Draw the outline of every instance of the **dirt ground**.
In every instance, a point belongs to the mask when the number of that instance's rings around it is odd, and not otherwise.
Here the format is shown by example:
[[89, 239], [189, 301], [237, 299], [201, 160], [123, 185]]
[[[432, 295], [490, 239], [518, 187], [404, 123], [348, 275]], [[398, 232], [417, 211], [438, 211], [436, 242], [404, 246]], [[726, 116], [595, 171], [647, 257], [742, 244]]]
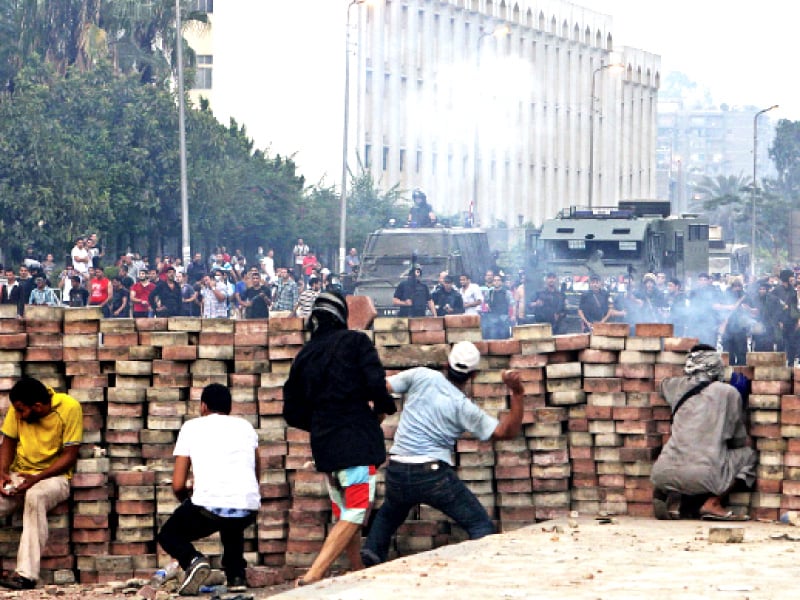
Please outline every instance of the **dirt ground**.
[[[794, 577], [800, 564], [800, 528], [777, 523], [719, 523], [703, 521], [660, 521], [622, 517], [603, 520], [586, 517], [540, 523], [512, 532], [398, 559], [374, 568], [325, 580], [313, 586], [295, 589], [288, 586], [247, 590], [256, 599], [371, 600], [412, 598], [474, 600], [523, 598], [608, 600], [633, 599], [701, 599], [738, 600], [793, 599], [799, 597]], [[52, 586], [24, 592], [0, 592], [0, 598], [86, 600], [138, 597], [132, 589], [127, 596], [118, 586]], [[719, 543], [708, 540], [713, 528], [742, 528], [744, 537], [741, 543]]]

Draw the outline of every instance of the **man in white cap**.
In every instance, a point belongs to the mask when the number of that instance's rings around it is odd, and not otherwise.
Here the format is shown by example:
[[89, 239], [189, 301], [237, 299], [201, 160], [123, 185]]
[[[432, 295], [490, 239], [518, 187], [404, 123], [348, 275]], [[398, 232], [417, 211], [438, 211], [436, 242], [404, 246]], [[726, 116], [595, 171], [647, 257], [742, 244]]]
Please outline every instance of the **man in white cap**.
[[519, 372], [510, 370], [503, 371], [502, 379], [510, 391], [510, 411], [499, 420], [486, 414], [465, 395], [464, 390], [479, 368], [480, 352], [472, 342], [462, 341], [454, 345], [449, 356], [447, 374], [424, 367], [414, 368], [387, 378], [387, 388], [390, 392], [407, 394], [399, 424], [395, 436], [386, 473], [385, 499], [373, 523], [367, 540], [360, 554], [365, 566], [372, 566], [387, 560], [391, 537], [406, 518], [411, 508], [420, 503], [427, 504], [445, 513], [467, 532], [471, 539], [477, 539], [496, 532], [491, 519], [476, 497], [457, 476], [453, 466], [452, 450], [458, 438], [467, 430], [482, 441], [511, 439], [519, 434], [523, 411], [523, 389]]

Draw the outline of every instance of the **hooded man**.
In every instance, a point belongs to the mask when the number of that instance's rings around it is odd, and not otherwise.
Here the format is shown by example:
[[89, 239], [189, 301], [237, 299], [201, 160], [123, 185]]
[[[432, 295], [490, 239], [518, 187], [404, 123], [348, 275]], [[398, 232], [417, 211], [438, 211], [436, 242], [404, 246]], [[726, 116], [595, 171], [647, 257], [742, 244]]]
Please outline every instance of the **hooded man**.
[[738, 485], [750, 488], [755, 480], [756, 453], [748, 445], [748, 436], [745, 426], [742, 397], [735, 387], [722, 381], [724, 367], [721, 356], [712, 346], [701, 344], [693, 347], [686, 359], [683, 376], [664, 379], [661, 384], [661, 394], [671, 407], [673, 420], [670, 437], [653, 466], [651, 480], [655, 487], [653, 503], [655, 516], [659, 519], [680, 519], [682, 496], [703, 496], [703, 503], [699, 510], [701, 518], [720, 520], [743, 520], [722, 505], [728, 494]]
[[283, 390], [284, 396], [283, 415], [288, 425], [310, 432], [311, 449], [317, 471], [327, 474], [329, 492], [336, 521], [313, 564], [298, 585], [319, 581], [339, 555], [346, 551], [352, 570], [363, 568], [360, 556], [360, 528], [366, 522], [374, 497], [377, 468], [385, 461], [386, 455], [383, 432], [380, 425], [385, 415], [396, 412], [395, 403], [386, 387], [384, 370], [375, 348], [364, 332], [347, 329], [348, 307], [342, 294], [327, 291], [319, 294], [315, 300], [309, 321], [311, 338], [294, 360]]

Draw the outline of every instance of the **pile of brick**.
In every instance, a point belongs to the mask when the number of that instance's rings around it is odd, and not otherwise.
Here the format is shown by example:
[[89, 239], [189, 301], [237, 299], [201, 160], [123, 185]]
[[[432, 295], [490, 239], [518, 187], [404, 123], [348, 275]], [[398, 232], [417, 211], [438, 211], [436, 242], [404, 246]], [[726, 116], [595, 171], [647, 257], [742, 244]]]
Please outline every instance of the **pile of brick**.
[[[181, 423], [198, 414], [200, 392], [209, 382], [230, 386], [234, 402], [233, 413], [249, 421], [259, 431], [262, 503], [257, 523], [246, 532], [247, 561], [269, 567], [269, 582], [310, 566], [330, 527], [330, 509], [324, 477], [313, 469], [308, 433], [286, 427], [282, 417], [284, 381], [306, 338], [302, 320], [290, 318], [244, 321], [192, 319], [101, 319], [100, 310], [29, 307], [25, 319], [18, 319], [12, 307], [0, 305], [0, 411], [5, 412], [10, 388], [21, 375], [32, 375], [81, 401], [84, 411], [85, 440], [74, 481], [73, 500], [58, 507], [49, 518], [53, 533], [45, 551], [43, 580], [101, 582], [132, 576], [145, 577], [167, 560], [155, 542], [156, 531], [177, 505], [171, 488], [172, 452]], [[514, 327], [512, 340], [483, 341], [478, 316], [461, 315], [426, 319], [379, 318], [368, 331], [389, 374], [416, 366], [443, 367], [452, 344], [466, 339], [477, 344], [482, 354], [481, 369], [467, 392], [484, 411], [499, 417], [508, 407], [502, 370], [519, 369], [525, 390], [522, 434], [513, 440], [491, 443], [466, 437], [458, 442], [454, 455], [457, 472], [503, 531], [577, 511], [592, 514], [602, 511], [651, 516], [651, 463], [669, 436], [670, 410], [657, 391], [661, 379], [681, 374], [686, 353], [696, 340], [673, 337], [670, 325], [639, 324], [632, 336], [626, 324], [597, 324], [592, 333], [554, 336], [548, 324]], [[785, 510], [800, 510], [800, 372], [786, 367], [783, 353], [748, 354], [748, 366], [734, 368], [753, 379], [748, 414], [752, 436], [760, 457], [756, 487], [752, 494], [733, 494], [731, 503], [755, 517], [777, 519]], [[398, 532], [394, 551], [401, 555], [463, 540], [465, 534], [438, 511], [425, 506], [416, 508]], [[12, 568], [21, 523], [17, 517], [0, 534], [0, 555], [5, 569]], [[221, 547], [217, 536], [197, 544], [218, 564]], [[390, 448], [400, 413], [383, 422], [386, 445]], [[384, 490], [379, 474], [378, 506]]]

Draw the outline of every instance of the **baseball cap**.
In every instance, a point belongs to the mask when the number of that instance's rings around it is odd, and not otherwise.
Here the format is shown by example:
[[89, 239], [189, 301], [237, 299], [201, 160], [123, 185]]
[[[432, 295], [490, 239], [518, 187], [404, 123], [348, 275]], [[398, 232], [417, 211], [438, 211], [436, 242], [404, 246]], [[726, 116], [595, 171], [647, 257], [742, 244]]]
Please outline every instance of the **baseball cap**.
[[477, 370], [480, 359], [480, 352], [476, 346], [471, 342], [467, 341], [461, 341], [454, 345], [449, 355], [448, 360], [449, 365], [455, 372], [466, 374], [471, 372]]

